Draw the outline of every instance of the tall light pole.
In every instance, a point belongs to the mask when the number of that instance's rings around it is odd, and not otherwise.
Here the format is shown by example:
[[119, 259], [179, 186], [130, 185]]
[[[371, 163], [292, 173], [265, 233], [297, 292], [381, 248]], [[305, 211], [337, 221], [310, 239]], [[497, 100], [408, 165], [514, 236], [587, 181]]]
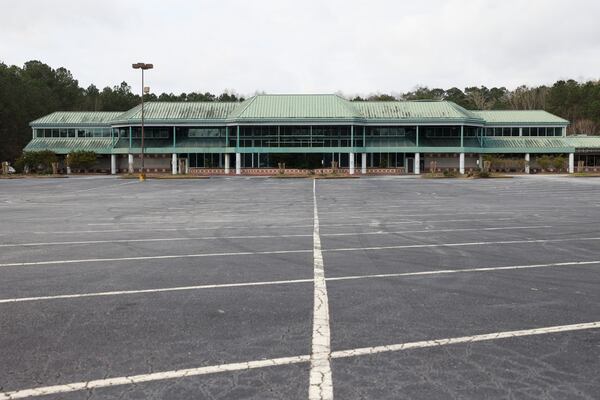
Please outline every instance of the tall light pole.
[[143, 63], [136, 63], [132, 65], [133, 69], [140, 69], [141, 71], [142, 86], [141, 103], [141, 167], [139, 179], [141, 181], [145, 181], [144, 162], [144, 96], [145, 92], [144, 81], [144, 71], [146, 70], [153, 69], [153, 64]]

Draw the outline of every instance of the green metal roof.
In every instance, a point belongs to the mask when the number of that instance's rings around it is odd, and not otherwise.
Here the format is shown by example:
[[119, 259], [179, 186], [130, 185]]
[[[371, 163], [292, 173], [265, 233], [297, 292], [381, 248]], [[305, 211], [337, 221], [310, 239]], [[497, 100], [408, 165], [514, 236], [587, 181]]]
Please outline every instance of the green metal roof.
[[119, 116], [123, 112], [106, 112], [84, 111], [80, 112], [74, 111], [58, 111], [35, 120], [30, 123], [31, 127], [48, 126], [102, 126], [109, 127], [112, 121]]
[[568, 136], [564, 138], [567, 142], [571, 146], [575, 148], [596, 148], [600, 149], [600, 136]]
[[106, 154], [111, 153], [113, 139], [109, 137], [107, 138], [103, 137], [101, 138], [35, 138], [30, 141], [24, 149], [24, 151], [32, 151], [51, 150], [60, 154], [66, 154], [72, 151], [93, 151], [97, 153]]
[[[201, 121], [223, 121], [240, 104], [233, 102], [146, 102], [144, 105], [144, 114], [145, 122], [149, 124], [162, 123], [185, 123]], [[141, 104], [132, 109], [123, 113], [112, 122], [115, 124], [139, 124], [141, 121]]]
[[514, 149], [523, 148], [562, 148], [571, 147], [569, 143], [562, 137], [483, 137], [482, 139], [483, 147], [490, 148], [516, 148]]
[[[282, 94], [278, 95], [256, 95], [240, 103], [230, 102], [147, 102], [144, 107], [146, 124], [177, 124], [272, 123], [298, 123], [303, 122], [360, 123], [453, 124], [460, 123], [480, 125], [535, 126], [553, 125], [565, 126], [568, 121], [544, 111], [539, 110], [523, 111], [470, 111], [450, 101], [427, 101], [353, 102], [332, 94]], [[141, 121], [141, 104], [128, 111], [124, 112], [56, 112], [31, 122], [32, 127], [67, 126], [89, 126], [138, 125]]]
[[452, 102], [444, 101], [402, 101], [380, 102], [359, 101], [361, 102], [350, 102], [359, 112], [362, 116], [368, 120], [401, 120], [401, 122], [435, 122], [440, 120], [452, 122], [465, 122], [467, 121], [478, 124], [483, 124], [484, 120], [472, 112], [465, 109]]
[[471, 111], [476, 115], [485, 120], [487, 125], [493, 125], [497, 124], [502, 125], [508, 124], [513, 125], [567, 125], [569, 121], [547, 112], [543, 110], [493, 110], [488, 111]]
[[362, 117], [358, 111], [354, 108], [348, 100], [336, 95], [256, 95], [246, 101], [231, 114], [229, 119], [237, 121], [252, 120], [278, 120], [301, 119], [321, 120], [322, 119], [353, 119]]

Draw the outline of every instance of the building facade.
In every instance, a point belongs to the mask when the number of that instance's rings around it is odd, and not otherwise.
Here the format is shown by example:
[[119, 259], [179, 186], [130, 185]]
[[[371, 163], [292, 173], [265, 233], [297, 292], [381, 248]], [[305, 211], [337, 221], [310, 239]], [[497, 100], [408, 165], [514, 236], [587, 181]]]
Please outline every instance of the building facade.
[[[478, 168], [482, 155], [491, 154], [528, 161], [523, 165], [527, 173], [534, 164], [536, 156], [544, 154], [565, 155], [570, 173], [583, 160], [586, 168], [600, 167], [600, 137], [566, 136], [568, 121], [544, 111], [469, 111], [449, 101], [352, 102], [336, 95], [257, 95], [239, 103], [201, 102], [146, 102], [144, 108], [144, 143], [145, 167], [150, 171], [179, 173], [184, 169], [201, 173], [209, 170], [213, 173], [237, 174], [277, 167], [281, 162], [292, 168], [329, 168], [333, 162], [350, 174], [368, 173], [375, 168], [387, 168], [406, 173], [419, 174], [434, 165], [440, 170], [451, 169], [461, 173]], [[138, 171], [140, 167], [141, 141], [141, 105], [125, 112], [56, 112], [31, 122], [33, 136], [25, 151], [48, 150], [63, 154], [78, 150], [94, 151], [99, 155], [97, 169], [113, 173]]]

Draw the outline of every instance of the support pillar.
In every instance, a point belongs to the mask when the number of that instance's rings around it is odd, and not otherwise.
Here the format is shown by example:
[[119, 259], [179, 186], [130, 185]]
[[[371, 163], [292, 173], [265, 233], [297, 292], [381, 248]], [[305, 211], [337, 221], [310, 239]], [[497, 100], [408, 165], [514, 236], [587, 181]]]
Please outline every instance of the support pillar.
[[361, 174], [366, 174], [367, 172], [367, 153], [362, 153], [361, 156]]
[[349, 173], [350, 175], [354, 175], [355, 171], [355, 164], [354, 166], [355, 154], [353, 153], [349, 153]]
[[483, 162], [484, 162], [483, 158], [483, 154], [480, 153], [479, 156], [479, 170], [482, 171], [483, 171], [484, 167]]
[[230, 172], [230, 154], [226, 153], [225, 152], [224, 159], [224, 172], [227, 176]]
[[71, 168], [69, 164], [71, 163], [69, 161], [69, 157], [68, 153], [65, 159], [66, 169], [67, 176], [71, 174]]
[[178, 154], [174, 153], [172, 155], [172, 173], [173, 175], [177, 175], [178, 171], [178, 164], [177, 155]]
[[240, 175], [241, 173], [241, 155], [240, 153], [236, 153], [235, 162], [235, 173], [236, 175]]
[[420, 173], [420, 153], [415, 153], [414, 160], [414, 173], [415, 175], [419, 175]]
[[186, 175], [189, 174], [189, 170], [190, 166], [189, 157], [187, 158], [185, 158], [185, 173]]
[[574, 166], [575, 154], [573, 153], [569, 153], [568, 170], [569, 173], [571, 174], [575, 172], [574, 170]]
[[112, 154], [110, 155], [111, 159], [111, 175], [115, 175], [116, 173], [116, 154]]
[[530, 174], [530, 153], [526, 153], [525, 156], [525, 172], [526, 174]]
[[134, 172], [134, 159], [133, 154], [128, 154], [128, 172], [131, 174], [135, 173]]
[[460, 153], [459, 156], [459, 172], [460, 174], [464, 174], [465, 172], [465, 153]]

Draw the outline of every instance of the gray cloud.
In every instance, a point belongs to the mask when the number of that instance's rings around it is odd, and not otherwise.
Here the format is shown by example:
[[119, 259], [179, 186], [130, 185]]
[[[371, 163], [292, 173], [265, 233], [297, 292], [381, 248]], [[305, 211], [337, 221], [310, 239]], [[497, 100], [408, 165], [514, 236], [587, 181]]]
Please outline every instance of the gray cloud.
[[334, 92], [340, 90], [346, 93], [401, 92], [419, 85], [442, 87], [456, 86], [541, 84], [564, 78], [598, 78], [600, 23], [600, 3], [581, 0], [490, 1], [486, 0], [407, 1], [309, 0], [298, 1], [280, 0], [127, 1], [41, 0], [3, 0], [0, 4], [0, 58], [4, 63], [21, 64], [30, 59], [39, 59], [55, 67], [66, 66], [85, 86], [93, 82], [100, 87], [126, 81], [138, 88], [138, 76], [129, 66], [138, 60], [153, 62], [157, 68], [149, 73], [148, 80], [155, 92], [175, 92], [205, 90], [216, 92], [231, 88], [248, 95], [258, 90], [269, 92]]

